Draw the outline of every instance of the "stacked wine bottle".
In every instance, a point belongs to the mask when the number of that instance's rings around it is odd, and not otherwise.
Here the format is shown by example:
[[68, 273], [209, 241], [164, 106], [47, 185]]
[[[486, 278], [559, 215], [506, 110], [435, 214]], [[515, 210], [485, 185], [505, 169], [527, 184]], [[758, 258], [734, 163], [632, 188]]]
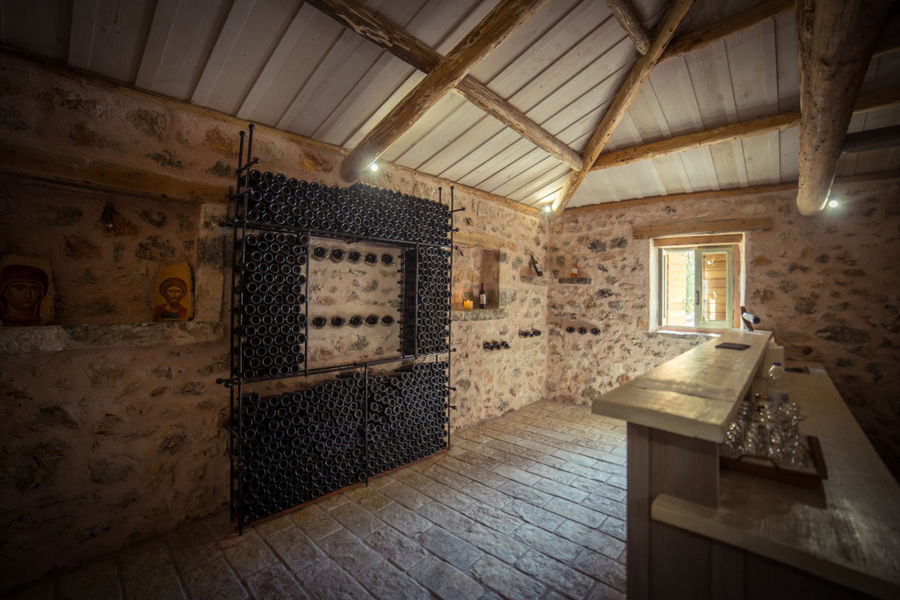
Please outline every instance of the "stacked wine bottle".
[[449, 393], [446, 361], [417, 364], [405, 371], [398, 371], [390, 375], [369, 378], [368, 465], [369, 472], [373, 474], [392, 469], [427, 456], [446, 447], [449, 400]]
[[361, 184], [345, 188], [302, 181], [279, 174], [255, 171], [249, 173], [248, 196], [246, 218], [252, 224], [269, 224], [351, 235], [374, 239], [393, 240], [441, 245], [449, 243], [447, 236], [450, 229], [450, 215], [448, 207], [438, 202], [426, 200], [398, 192]]
[[448, 352], [449, 317], [450, 301], [449, 293], [450, 277], [450, 253], [448, 249], [436, 247], [420, 247], [418, 251], [409, 250], [404, 253], [403, 268], [406, 281], [413, 281], [415, 285], [407, 285], [404, 291], [404, 311], [401, 324], [401, 332], [402, 346], [407, 354], [423, 354]]
[[350, 377], [340, 378], [305, 390], [269, 396], [260, 396], [254, 393], [244, 394], [240, 417], [243, 509], [246, 520], [254, 520], [297, 505], [359, 481], [365, 477], [363, 425], [365, 394], [364, 379], [358, 372]]
[[306, 287], [305, 267], [308, 238], [305, 234], [290, 234], [266, 232], [259, 234], [249, 234], [239, 241], [238, 251], [243, 250], [244, 261], [239, 273], [239, 282], [236, 291], [235, 310], [243, 314], [241, 330], [241, 353], [234, 356], [246, 379], [287, 376], [300, 371], [304, 360], [304, 344], [306, 337], [305, 291]]

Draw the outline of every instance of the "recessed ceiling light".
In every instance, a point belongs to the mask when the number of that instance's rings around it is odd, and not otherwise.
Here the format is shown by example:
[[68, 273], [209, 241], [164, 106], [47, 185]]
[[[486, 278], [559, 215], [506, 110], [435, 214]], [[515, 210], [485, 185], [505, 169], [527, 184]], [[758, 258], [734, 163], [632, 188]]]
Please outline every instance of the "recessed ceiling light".
[[834, 208], [838, 207], [839, 203], [836, 199], [833, 199], [828, 202], [828, 206], [832, 208]]
[[369, 169], [373, 172], [374, 172], [378, 171], [378, 167], [377, 163], [374, 162], [370, 164]]

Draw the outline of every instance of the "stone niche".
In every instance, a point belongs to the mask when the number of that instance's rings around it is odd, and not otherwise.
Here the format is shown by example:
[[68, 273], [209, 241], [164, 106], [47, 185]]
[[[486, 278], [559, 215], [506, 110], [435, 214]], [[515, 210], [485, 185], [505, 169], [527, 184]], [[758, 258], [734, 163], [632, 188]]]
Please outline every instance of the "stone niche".
[[[337, 239], [312, 237], [310, 243], [308, 318], [310, 322], [318, 316], [328, 320], [323, 327], [308, 326], [309, 367], [313, 368], [388, 358], [400, 354], [401, 278], [400, 247], [364, 242], [348, 243]], [[378, 317], [378, 324], [371, 325], [364, 323], [368, 316]], [[317, 248], [323, 249], [327, 254], [319, 259], [314, 255]], [[332, 324], [333, 317], [344, 319], [340, 327]], [[360, 317], [363, 322], [358, 325], [351, 324], [352, 317]], [[353, 260], [350, 253], [359, 253], [359, 260]]]
[[500, 272], [500, 250], [476, 246], [455, 245], [453, 257], [453, 282], [452, 311], [464, 310], [464, 302], [469, 300], [473, 302], [474, 310], [478, 310], [480, 286], [483, 282], [486, 293], [488, 309], [497, 309], [501, 307]]

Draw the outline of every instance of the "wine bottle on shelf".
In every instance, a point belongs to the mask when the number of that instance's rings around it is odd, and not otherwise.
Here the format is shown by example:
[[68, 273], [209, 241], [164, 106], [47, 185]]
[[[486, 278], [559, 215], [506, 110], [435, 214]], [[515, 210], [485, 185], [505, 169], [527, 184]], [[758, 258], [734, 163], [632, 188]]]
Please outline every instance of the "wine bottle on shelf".
[[480, 285], [479, 298], [479, 309], [485, 309], [487, 305], [487, 297], [484, 286], [483, 281]]

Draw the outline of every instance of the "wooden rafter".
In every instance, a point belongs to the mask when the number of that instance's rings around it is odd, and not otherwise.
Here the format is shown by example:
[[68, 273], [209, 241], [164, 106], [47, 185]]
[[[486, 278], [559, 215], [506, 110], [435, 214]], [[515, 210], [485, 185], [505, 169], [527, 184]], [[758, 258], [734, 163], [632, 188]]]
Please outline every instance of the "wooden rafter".
[[[333, 19], [417, 69], [427, 73], [433, 70], [443, 58], [440, 54], [398, 27], [376, 15], [364, 7], [345, 0], [309, 0], [310, 4]], [[456, 91], [472, 103], [509, 127], [561, 162], [573, 168], [581, 167], [581, 158], [577, 153], [518, 109], [473, 77], [466, 75], [456, 86]]]
[[590, 139], [582, 155], [583, 166], [571, 174], [565, 184], [560, 196], [553, 204], [554, 211], [563, 210], [591, 168], [637, 95], [674, 35], [675, 31], [692, 5], [694, 0], [674, 0], [671, 6], [655, 31], [654, 38], [649, 51], [644, 55], [638, 58], [611, 103], [597, 128]]
[[861, 152], [888, 148], [892, 148], [900, 146], [900, 126], [892, 126], [853, 133], [846, 136], [842, 149], [843, 153]]
[[637, 51], [641, 54], [646, 54], [650, 47], [650, 41], [639, 14], [631, 0], [607, 0], [607, 4], [613, 14], [619, 23], [631, 39]]
[[[592, 170], [599, 170], [678, 153], [720, 143], [786, 129], [800, 125], [800, 111], [790, 111], [775, 115], [686, 134], [601, 154], [595, 163]], [[900, 87], [864, 95], [858, 98], [853, 113], [857, 114], [893, 105], [900, 104]]]
[[766, 0], [739, 13], [703, 28], [682, 35], [675, 39], [667, 48], [659, 62], [664, 62], [702, 48], [776, 17], [780, 14], [789, 11], [794, 5], [794, 0]]
[[891, 4], [891, 0], [846, 0], [839, 2], [816, 2], [812, 0], [799, 0], [797, 6], [801, 120], [799, 149], [797, 206], [802, 215], [812, 215], [824, 208], [832, 184], [856, 98], [872, 56], [877, 39]]
[[[797, 181], [788, 183], [768, 184], [755, 186], [731, 188], [701, 192], [694, 192], [636, 198], [567, 208], [564, 214], [581, 214], [601, 211], [618, 210], [638, 206], [694, 200], [719, 200], [795, 191], [797, 190]], [[833, 186], [838, 189], [845, 188], [855, 185], [883, 182], [887, 183], [900, 182], [900, 171], [894, 170], [836, 178]]]

